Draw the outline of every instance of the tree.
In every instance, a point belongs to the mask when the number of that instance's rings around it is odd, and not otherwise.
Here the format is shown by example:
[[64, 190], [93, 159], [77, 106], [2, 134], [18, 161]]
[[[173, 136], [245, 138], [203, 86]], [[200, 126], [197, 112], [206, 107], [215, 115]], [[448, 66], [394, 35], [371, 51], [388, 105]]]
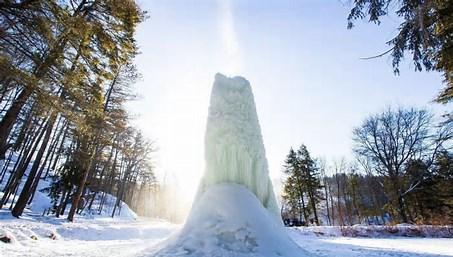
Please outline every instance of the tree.
[[[10, 151], [1, 170], [1, 181], [13, 164], [0, 204], [0, 208], [13, 195], [20, 193], [17, 202], [11, 201], [12, 215], [18, 217], [32, 200], [44, 172], [55, 179], [48, 191], [52, 197], [54, 206], [53, 210], [57, 216], [64, 213], [67, 203], [72, 201], [68, 219], [72, 221], [77, 210], [87, 202], [80, 199], [91, 198], [89, 209], [95, 199], [96, 191], [103, 187], [103, 196], [114, 193], [114, 189], [122, 187], [119, 199], [131, 202], [140, 183], [143, 192], [153, 181], [153, 171], [149, 159], [141, 160], [144, 154], [130, 149], [145, 149], [146, 139], [140, 138], [134, 141], [134, 135], [141, 134], [130, 126], [126, 103], [134, 97], [130, 89], [139, 75], [132, 61], [138, 52], [134, 36], [137, 25], [146, 17], [134, 0], [111, 0], [107, 1], [67, 0], [25, 0], [21, 1], [3, 1], [0, 6], [0, 159], [6, 158], [5, 152]], [[127, 174], [126, 179], [116, 180], [119, 174]], [[33, 159], [33, 164], [26, 176], [26, 169]], [[137, 146], [127, 145], [126, 142], [136, 142]], [[142, 161], [131, 164], [137, 157]], [[28, 177], [22, 187], [23, 177]], [[14, 150], [19, 153], [16, 161]]]
[[387, 43], [391, 48], [377, 58], [390, 52], [393, 59], [393, 63], [394, 72], [399, 74], [399, 65], [406, 52], [410, 53], [416, 71], [422, 71], [424, 67], [426, 71], [436, 70], [443, 73], [446, 86], [438, 96], [437, 101], [444, 103], [451, 101], [453, 97], [453, 15], [453, 1], [449, 0], [405, 0], [401, 1], [391, 0], [355, 0], [354, 5], [348, 17], [348, 28], [352, 28], [354, 20], [368, 18], [369, 22], [380, 24], [380, 18], [394, 11], [398, 17], [402, 18], [402, 21], [398, 28], [398, 34]]
[[405, 198], [407, 194], [416, 189], [424, 179], [423, 177], [417, 177], [416, 179], [409, 181], [404, 178], [411, 160], [422, 160], [429, 166], [433, 164], [436, 156], [439, 151], [447, 147], [447, 143], [452, 137], [452, 126], [448, 125], [437, 127], [433, 125], [432, 116], [428, 111], [422, 109], [408, 108], [410, 109], [399, 108], [395, 110], [390, 108], [379, 114], [370, 116], [364, 121], [360, 127], [355, 128], [353, 132], [354, 150], [360, 163], [365, 164], [370, 172], [375, 172], [385, 178], [385, 189], [387, 196], [390, 200], [390, 207], [394, 208], [398, 214], [400, 221], [405, 222], [409, 221], [406, 210]]
[[17, 88], [20, 92], [8, 106], [0, 122], [0, 159], [4, 159], [4, 154], [10, 145], [6, 143], [15, 122], [18, 118], [25, 103], [33, 97], [45, 104], [61, 89], [78, 103], [85, 95], [81, 91], [87, 93], [91, 86], [101, 88], [106, 80], [111, 80], [118, 67], [130, 61], [137, 53], [137, 48], [134, 37], [135, 28], [144, 18], [144, 14], [133, 0], [123, 1], [116, 0], [106, 1], [64, 1], [46, 0], [44, 1], [26, 1], [18, 3], [1, 4], [0, 9], [0, 15], [2, 36], [0, 38], [0, 69], [1, 73], [0, 82], [5, 93]]
[[332, 212], [330, 208], [332, 206], [333, 202], [331, 196], [331, 186], [328, 180], [328, 178], [326, 174], [326, 164], [325, 160], [322, 159], [318, 161], [319, 165], [320, 176], [322, 180], [322, 186], [324, 190], [324, 195], [326, 207], [326, 216], [328, 223], [329, 226], [333, 226], [335, 218], [334, 220], [333, 208], [332, 207]]
[[451, 187], [453, 180], [453, 158], [451, 154], [445, 151], [440, 151], [436, 157], [435, 163], [430, 167], [422, 161], [418, 160], [412, 160], [407, 168], [407, 174], [406, 176], [408, 180], [414, 180], [423, 177], [423, 180], [417, 188], [408, 194], [408, 206], [411, 211], [414, 220], [419, 223], [444, 224], [451, 224], [453, 221], [453, 191]]
[[314, 221], [316, 225], [320, 225], [318, 215], [317, 206], [322, 199], [322, 195], [321, 191], [322, 187], [320, 182], [318, 168], [316, 162], [311, 157], [306, 146], [305, 145], [301, 145], [297, 152], [299, 163], [299, 168], [301, 169], [304, 179], [305, 186], [309, 201], [309, 205], [314, 216]]
[[313, 215], [313, 221], [319, 226], [319, 220], [317, 206], [321, 199], [321, 185], [317, 168], [316, 163], [311, 157], [305, 145], [301, 145], [297, 152], [291, 148], [286, 160], [285, 159], [284, 173], [288, 176], [285, 181], [283, 199], [285, 200], [290, 212], [293, 216], [298, 215], [299, 221], [302, 221], [302, 216], [306, 225], [311, 220], [309, 216]]
[[298, 157], [296, 152], [291, 148], [287, 157], [285, 161], [284, 169], [284, 173], [288, 176], [284, 184], [283, 195], [283, 199], [286, 203], [289, 209], [288, 211], [294, 219], [296, 215], [300, 223], [303, 219], [306, 224], [309, 218], [308, 212], [305, 201], [304, 175], [301, 170], [299, 166], [299, 162]]

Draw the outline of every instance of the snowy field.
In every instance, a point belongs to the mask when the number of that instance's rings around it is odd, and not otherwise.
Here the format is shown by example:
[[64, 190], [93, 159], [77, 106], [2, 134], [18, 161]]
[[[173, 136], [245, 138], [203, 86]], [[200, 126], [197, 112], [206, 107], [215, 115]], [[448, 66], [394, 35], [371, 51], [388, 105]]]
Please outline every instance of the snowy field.
[[[0, 214], [0, 230], [14, 236], [14, 242], [9, 244], [0, 243], [0, 256], [116, 256], [141, 256], [180, 228], [180, 226], [161, 221], [137, 218], [137, 220], [126, 219], [96, 218], [80, 218], [74, 223], [70, 223], [62, 219], [49, 218], [29, 215], [21, 219], [10, 218], [9, 213], [3, 210]], [[296, 229], [288, 229], [291, 238], [314, 256], [335, 257], [376, 256], [400, 256], [404, 257], [411, 256], [453, 256], [453, 239], [439, 238], [409, 238], [403, 237], [381, 238], [360, 238], [317, 236], [312, 233], [305, 233]]]

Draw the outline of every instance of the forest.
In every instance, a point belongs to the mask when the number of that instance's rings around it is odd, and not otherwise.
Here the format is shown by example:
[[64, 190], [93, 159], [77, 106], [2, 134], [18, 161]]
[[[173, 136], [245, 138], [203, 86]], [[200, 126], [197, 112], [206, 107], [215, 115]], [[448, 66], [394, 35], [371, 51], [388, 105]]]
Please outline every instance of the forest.
[[[111, 217], [120, 211], [120, 202], [124, 201], [144, 216], [150, 199], [144, 196], [158, 188], [151, 160], [155, 147], [153, 142], [143, 137], [141, 132], [131, 125], [131, 118], [126, 108], [127, 102], [137, 98], [132, 85], [141, 77], [133, 62], [138, 50], [134, 36], [137, 25], [146, 19], [146, 14], [134, 1], [29, 1], [17, 2], [1, 1], [0, 6], [0, 86], [0, 158], [3, 162], [0, 173], [0, 183], [5, 182], [0, 208], [8, 204], [13, 216], [18, 217], [22, 215], [26, 206], [33, 200], [39, 182], [46, 179], [52, 182], [45, 190], [51, 197], [53, 206], [46, 213], [58, 216], [67, 212], [67, 219], [72, 221], [75, 214], [87, 210], [101, 214], [107, 193], [116, 196], [116, 202]], [[32, 167], [27, 169], [32, 160]]]
[[324, 159], [316, 159], [311, 156], [306, 146], [302, 144], [298, 149], [289, 151], [284, 166], [285, 179], [283, 192], [282, 215], [287, 225], [352, 225], [356, 224], [381, 225], [406, 223], [419, 224], [453, 224], [453, 156], [452, 147], [453, 129], [452, 122], [443, 120], [439, 123], [435, 122], [434, 115], [425, 109], [401, 108], [389, 108], [382, 112], [366, 118], [360, 126], [354, 129], [353, 136], [355, 160], [349, 162], [342, 158], [328, 165]]

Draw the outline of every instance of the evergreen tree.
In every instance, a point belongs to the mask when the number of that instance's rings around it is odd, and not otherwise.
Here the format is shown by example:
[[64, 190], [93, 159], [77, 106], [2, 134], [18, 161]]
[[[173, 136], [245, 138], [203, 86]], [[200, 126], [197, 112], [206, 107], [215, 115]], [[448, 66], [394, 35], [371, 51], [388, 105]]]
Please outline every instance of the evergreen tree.
[[308, 197], [309, 202], [310, 210], [314, 217], [314, 222], [318, 225], [320, 224], [318, 216], [317, 206], [322, 199], [322, 188], [319, 177], [319, 173], [317, 165], [315, 161], [311, 157], [305, 145], [301, 145], [297, 152], [299, 167], [303, 175], [303, 181]]
[[304, 181], [303, 173], [299, 167], [297, 153], [291, 148], [287, 157], [285, 161], [284, 169], [284, 173], [288, 176], [284, 184], [283, 195], [283, 199], [289, 209], [287, 210], [291, 215], [293, 219], [297, 217], [300, 222], [304, 221], [306, 224], [308, 221], [308, 212], [305, 201], [305, 193], [303, 181]]
[[[307, 224], [313, 220], [319, 226], [319, 219], [317, 207], [322, 198], [321, 185], [318, 172], [315, 161], [311, 157], [307, 149], [303, 144], [296, 152], [291, 148], [284, 165], [284, 172], [287, 176], [284, 186], [283, 199], [288, 209], [287, 211], [294, 217], [298, 215], [299, 222], [303, 219], [306, 224]], [[313, 219], [310, 218], [313, 214]]]
[[409, 0], [398, 1], [394, 0], [383, 0], [379, 1], [371, 0], [355, 0], [354, 5], [348, 17], [348, 28], [352, 28], [354, 20], [367, 18], [371, 22], [380, 24], [380, 18], [394, 11], [401, 19], [401, 23], [398, 27], [398, 34], [387, 43], [391, 48], [380, 56], [390, 53], [393, 59], [394, 72], [399, 74], [399, 65], [406, 52], [410, 53], [416, 70], [421, 71], [424, 67], [427, 71], [436, 70], [443, 73], [446, 86], [440, 93], [437, 99], [440, 102], [445, 103], [453, 100], [453, 22], [453, 1], [449, 0], [435, 0], [431, 1]]
[[[18, 199], [13, 198], [12, 215], [18, 217], [32, 200], [40, 180], [49, 176], [54, 180], [48, 192], [52, 196], [56, 216], [63, 214], [68, 203], [73, 202], [67, 219], [73, 220], [75, 213], [85, 208], [88, 198], [90, 209], [98, 191], [102, 189], [100, 212], [107, 193], [113, 194], [121, 188], [120, 200], [132, 202], [136, 193], [155, 184], [152, 165], [149, 158], [152, 147], [137, 131], [130, 126], [125, 104], [134, 97], [130, 87], [140, 76], [132, 63], [137, 51], [134, 35], [136, 27], [146, 16], [134, 0], [88, 1], [84, 0], [68, 1], [43, 0], [39, 1], [8, 1], [0, 3], [0, 106], [0, 159], [6, 159], [1, 170], [1, 181], [5, 177], [6, 171], [12, 168], [12, 174], [6, 184], [0, 204], [0, 209], [15, 193], [20, 194]], [[20, 187], [26, 169], [33, 159], [33, 164], [24, 185]], [[18, 154], [18, 160], [14, 162], [14, 154]], [[8, 157], [4, 154], [9, 150]]]

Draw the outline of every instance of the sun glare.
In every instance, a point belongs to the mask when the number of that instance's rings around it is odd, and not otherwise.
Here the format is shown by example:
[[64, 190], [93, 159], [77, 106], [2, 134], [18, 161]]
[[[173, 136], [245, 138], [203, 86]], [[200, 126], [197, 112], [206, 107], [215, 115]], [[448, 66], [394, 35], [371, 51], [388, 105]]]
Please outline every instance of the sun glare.
[[242, 70], [242, 60], [240, 52], [239, 45], [235, 28], [234, 20], [234, 16], [232, 10], [232, 4], [230, 0], [223, 1], [218, 1], [220, 16], [220, 29], [223, 42], [224, 52], [226, 55], [226, 61], [225, 70], [219, 71], [225, 73], [229, 75], [235, 75]]

